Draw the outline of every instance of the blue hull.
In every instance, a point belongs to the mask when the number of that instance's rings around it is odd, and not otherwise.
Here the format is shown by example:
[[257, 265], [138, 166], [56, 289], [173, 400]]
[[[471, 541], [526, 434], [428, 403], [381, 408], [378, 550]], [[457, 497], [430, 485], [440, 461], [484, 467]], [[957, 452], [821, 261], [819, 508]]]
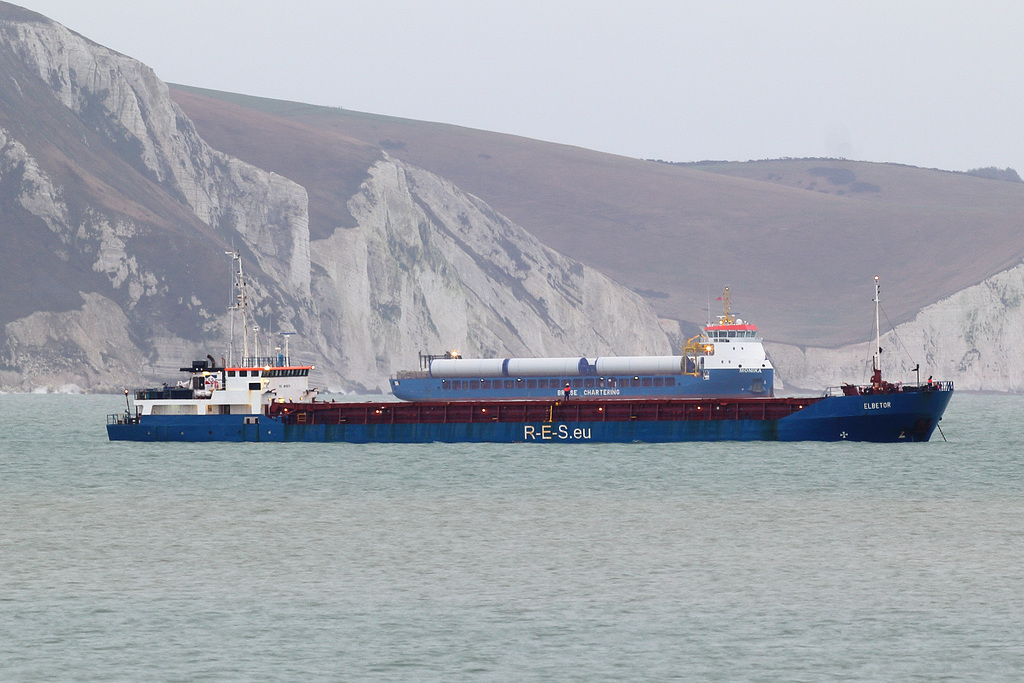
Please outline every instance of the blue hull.
[[[304, 442], [395, 443], [465, 442], [522, 443], [600, 443], [722, 441], [860, 441], [877, 442], [928, 441], [939, 422], [952, 395], [952, 390], [898, 393], [873, 396], [841, 396], [807, 400], [807, 405], [780, 419], [719, 419], [709, 414], [703, 419], [651, 419], [552, 421], [478, 421], [343, 423], [300, 424], [286, 421], [283, 417], [230, 415], [190, 416], [143, 416], [138, 423], [108, 423], [109, 440], [154, 441]], [[767, 399], [781, 402], [793, 399]]]
[[[584, 378], [574, 377], [561, 380], [544, 377], [538, 377], [452, 380], [429, 377], [394, 379], [390, 381], [392, 392], [399, 399], [409, 401], [494, 400], [553, 400], [563, 397], [562, 387], [567, 380], [573, 383], [570, 399], [613, 399], [707, 397], [763, 397], [773, 395], [773, 369], [741, 370], [717, 369], [708, 372], [708, 376], [678, 375], [631, 377], [617, 377], [613, 387], [606, 378]], [[543, 388], [537, 386], [541, 382], [545, 383]]]

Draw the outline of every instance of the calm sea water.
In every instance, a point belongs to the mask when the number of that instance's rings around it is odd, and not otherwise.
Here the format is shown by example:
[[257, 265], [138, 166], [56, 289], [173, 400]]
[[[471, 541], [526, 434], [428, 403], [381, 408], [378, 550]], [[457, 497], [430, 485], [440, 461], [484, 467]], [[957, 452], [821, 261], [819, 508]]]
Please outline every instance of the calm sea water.
[[664, 445], [144, 445], [107, 442], [103, 417], [122, 408], [120, 397], [2, 395], [0, 413], [0, 679], [7, 680], [572, 680], [741, 679], [1018, 680], [1024, 675], [1024, 405], [1022, 397], [956, 395], [941, 426], [948, 441], [904, 445], [739, 443]]

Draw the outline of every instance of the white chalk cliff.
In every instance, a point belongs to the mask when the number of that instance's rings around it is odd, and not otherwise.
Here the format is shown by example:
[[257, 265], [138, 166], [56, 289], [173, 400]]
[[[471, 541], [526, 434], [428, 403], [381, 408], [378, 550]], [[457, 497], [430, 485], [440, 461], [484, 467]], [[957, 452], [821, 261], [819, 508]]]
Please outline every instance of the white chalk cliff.
[[[418, 353], [456, 349], [467, 355], [587, 355], [669, 353], [679, 326], [657, 318], [643, 299], [593, 270], [547, 248], [514, 223], [443, 178], [380, 153], [348, 207], [357, 224], [310, 237], [307, 190], [293, 181], [210, 148], [150, 68], [34, 14], [9, 12], [0, 18], [0, 87], [13, 114], [0, 120], [0, 208], [5, 230], [26, 242], [54, 244], [55, 270], [82, 271], [60, 306], [29, 308], [0, 321], [0, 390], [76, 387], [108, 391], [175, 378], [178, 367], [192, 359], [225, 354], [231, 261], [222, 252], [233, 246], [242, 250], [252, 277], [255, 320], [265, 329], [294, 330], [293, 357], [318, 365], [314, 381], [332, 389], [381, 391], [394, 371], [416, 367]], [[1019, 341], [1024, 330], [1024, 263], [931, 305], [883, 339], [883, 364], [889, 379], [913, 380], [913, 364], [920, 363], [923, 375], [955, 380], [959, 389], [1024, 392], [1024, 370]], [[790, 388], [814, 389], [868, 378], [871, 342], [834, 350], [767, 344], [780, 379]], [[34, 114], [48, 107], [48, 121], [60, 121], [82, 151], [100, 147], [123, 162], [101, 170], [79, 167], [75, 154], [31, 127]], [[112, 174], [137, 173], [136, 183], [114, 183]], [[66, 272], [42, 274], [61, 284]]]
[[330, 315], [320, 316], [320, 331], [327, 343], [323, 345], [346, 377], [374, 385], [398, 367], [415, 368], [418, 352], [456, 349], [467, 355], [561, 355], [600, 353], [667, 353], [671, 350], [658, 320], [642, 299], [591, 269], [557, 254], [478, 200], [437, 176], [387, 157], [375, 165], [360, 192], [348, 205], [359, 226], [354, 229], [337, 229], [330, 238], [312, 243], [313, 264], [324, 273], [314, 279], [314, 290]]
[[[0, 21], [0, 36], [39, 78], [51, 84], [59, 103], [117, 143], [134, 165], [228, 244], [242, 245], [252, 259], [257, 319], [264, 328], [297, 329], [292, 355], [317, 365], [316, 380], [333, 389], [384, 390], [389, 373], [417, 366], [417, 352], [457, 348], [464, 353], [535, 355], [555, 354], [666, 353], [671, 349], [662, 324], [640, 297], [587, 267], [559, 255], [483, 203], [443, 179], [382, 155], [348, 206], [359, 225], [336, 229], [328, 238], [310, 241], [306, 192], [300, 185], [209, 148], [149, 67], [89, 41], [50, 21]], [[222, 357], [226, 344], [226, 295], [199, 290], [175, 297], [174, 269], [139, 251], [139, 244], [169, 239], [129, 212], [116, 213], [98, 204], [70, 212], [64, 190], [27, 146], [0, 128], [0, 183], [16, 188], [14, 200], [60, 238], [62, 248], [108, 278], [109, 291], [82, 292], [79, 311], [40, 312], [5, 323], [0, 360], [0, 388], [19, 390], [72, 385], [99, 390], [118, 390], [125, 385], [168, 379], [182, 363], [209, 353]], [[199, 338], [179, 332], [183, 321], [203, 330]], [[170, 309], [187, 311], [187, 322], [178, 313], [161, 320], [153, 316]], [[230, 260], [223, 257], [223, 282], [228, 283]]]
[[[1024, 334], [1024, 263], [957, 293], [921, 310], [914, 319], [883, 333], [880, 341], [882, 366], [885, 377], [892, 381], [916, 381], [915, 365], [920, 365], [921, 381], [929, 377], [954, 380], [958, 389], [973, 391], [1024, 392], [1024, 351], [1020, 348]], [[844, 382], [865, 381], [870, 375], [874, 340], [865, 343], [847, 346], [839, 349], [802, 348], [779, 344], [766, 344], [781, 379], [787, 386], [807, 389], [838, 385]]]

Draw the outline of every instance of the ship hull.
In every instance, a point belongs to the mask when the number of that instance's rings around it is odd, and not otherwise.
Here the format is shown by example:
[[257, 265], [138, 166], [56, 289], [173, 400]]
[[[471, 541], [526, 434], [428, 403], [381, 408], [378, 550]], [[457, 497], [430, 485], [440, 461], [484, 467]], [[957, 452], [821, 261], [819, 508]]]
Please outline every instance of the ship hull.
[[149, 441], [308, 442], [391, 443], [471, 442], [486, 443], [594, 443], [748, 441], [857, 441], [878, 442], [929, 441], [953, 393], [951, 389], [904, 392], [872, 396], [838, 396], [818, 398], [718, 399], [649, 399], [626, 401], [504, 401], [389, 403], [340, 403], [274, 404], [268, 415], [151, 415], [132, 420], [108, 419], [108, 435], [111, 440]]

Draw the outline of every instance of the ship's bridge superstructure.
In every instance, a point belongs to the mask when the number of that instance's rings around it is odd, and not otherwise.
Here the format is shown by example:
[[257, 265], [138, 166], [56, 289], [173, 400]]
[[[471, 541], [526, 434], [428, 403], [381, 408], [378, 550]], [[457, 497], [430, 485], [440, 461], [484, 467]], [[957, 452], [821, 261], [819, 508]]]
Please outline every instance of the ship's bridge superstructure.
[[282, 354], [275, 357], [257, 357], [243, 358], [243, 363], [237, 366], [217, 367], [212, 359], [194, 361], [190, 367], [181, 368], [182, 372], [190, 373], [188, 377], [174, 385], [136, 390], [134, 394], [135, 413], [139, 415], [172, 415], [261, 414], [270, 402], [298, 402], [310, 400], [316, 396], [317, 390], [308, 387], [308, 374], [315, 366], [292, 365], [288, 357]]
[[763, 341], [757, 334], [757, 327], [738, 319], [731, 323], [713, 324], [705, 327], [703, 333], [689, 340], [684, 348], [684, 353], [691, 362], [687, 366], [694, 368], [696, 373], [711, 369], [768, 370], [773, 368], [763, 347]]
[[762, 338], [758, 336], [758, 329], [755, 325], [733, 316], [730, 311], [730, 294], [727, 286], [722, 299], [724, 303], [724, 314], [718, 317], [718, 321], [704, 326], [702, 333], [689, 339], [684, 347], [683, 354], [687, 359], [686, 367], [694, 374], [701, 375], [718, 370], [732, 370], [744, 374], [759, 374], [765, 376], [764, 390], [771, 395], [773, 367], [765, 352]]
[[[293, 332], [280, 332], [284, 339], [283, 347], [276, 347], [275, 355], [260, 355], [259, 326], [252, 326], [254, 353], [249, 353], [247, 286], [239, 251], [228, 252], [237, 265], [234, 275], [235, 303], [228, 308], [230, 313], [241, 313], [243, 350], [240, 364], [229, 360], [218, 366], [214, 358], [208, 355], [206, 359], [193, 361], [190, 367], [181, 367], [181, 371], [189, 374], [188, 378], [170, 386], [166, 384], [158, 388], [139, 389], [134, 392], [134, 411], [128, 406], [129, 420], [148, 415], [260, 415], [271, 402], [300, 402], [312, 400], [317, 394], [317, 388], [309, 389], [308, 375], [316, 366], [292, 365], [289, 350], [289, 339]], [[230, 317], [231, 335], [228, 355], [230, 360], [234, 351], [234, 315]], [[126, 401], [131, 393], [126, 389]]]

